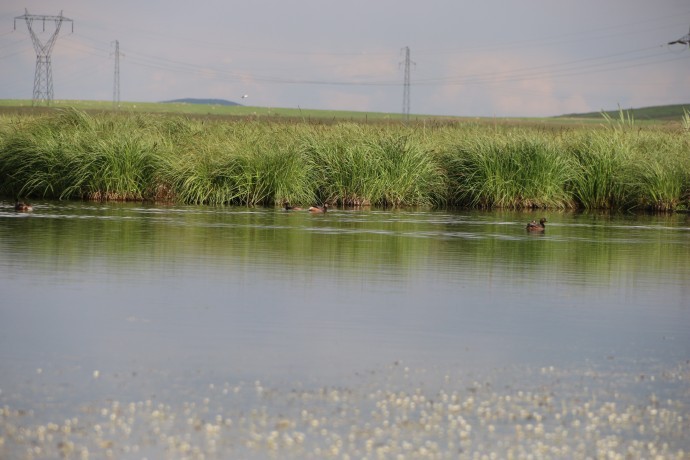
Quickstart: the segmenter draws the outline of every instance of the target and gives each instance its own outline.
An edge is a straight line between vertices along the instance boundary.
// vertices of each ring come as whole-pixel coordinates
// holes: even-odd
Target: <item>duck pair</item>
[[[328,207],[327,203],[322,206],[313,206],[307,209],[309,212],[314,213],[326,213],[328,208]],[[292,206],[288,203],[285,203],[284,207],[285,211],[298,211],[303,210],[303,208],[296,206]]]
[[[31,204],[23,202],[21,202],[17,200],[14,207],[15,211],[24,212],[29,212],[33,210],[33,208]]]
[[[526,227],[527,232],[528,231],[535,232],[540,232],[545,230],[545,224],[547,221],[547,219],[542,217],[538,223],[534,220],[528,223]]]

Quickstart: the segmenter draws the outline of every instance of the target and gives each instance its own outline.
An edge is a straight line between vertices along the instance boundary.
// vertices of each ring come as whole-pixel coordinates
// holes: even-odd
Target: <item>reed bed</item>
[[[575,175],[575,166],[570,157],[561,154],[557,146],[552,140],[540,138],[528,132],[518,131],[501,136],[485,133],[468,138],[448,153],[446,162],[451,178],[451,201],[471,207],[488,208],[568,208],[574,205],[572,197],[567,188],[568,181]]]
[[[252,122],[247,124],[217,125],[202,129],[185,139],[177,139],[172,153],[167,155],[165,170],[161,175],[178,200],[188,203],[220,205],[224,204],[259,205],[268,205],[278,202],[310,202],[315,198],[309,186],[309,165],[294,146],[294,128],[288,125],[265,125]]]
[[[35,119],[11,132],[3,139],[0,155],[0,172],[3,193],[16,196],[39,196],[55,198],[77,198],[99,200],[143,200],[150,196],[156,185],[156,173],[160,170],[161,158],[155,146],[157,139],[155,131],[150,130],[142,120],[135,117],[118,121],[95,118],[74,110],[65,110],[56,117]]]
[[[450,206],[480,208],[609,209],[687,210],[690,204],[690,129],[638,128],[631,117],[605,118],[601,127],[575,128],[562,131],[472,123],[432,126],[400,125],[280,123],[263,121],[211,122],[177,116],[118,114],[90,115],[70,108],[51,115],[0,117],[0,194],[12,197],[38,197],[64,199],[173,201],[192,204],[261,206],[325,203],[342,206]]]
[[[321,201],[348,206],[428,206],[442,202],[445,176],[437,161],[414,140],[411,133],[402,129],[368,127],[352,124],[346,124],[326,129],[313,130],[306,134],[300,142],[302,155],[309,160],[318,195]]]

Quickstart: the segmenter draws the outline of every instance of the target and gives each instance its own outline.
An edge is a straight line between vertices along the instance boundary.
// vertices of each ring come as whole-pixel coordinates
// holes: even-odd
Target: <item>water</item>
[[[97,413],[114,400],[123,402],[199,400],[211,390],[244,395],[241,389],[270,386],[279,395],[271,403],[245,395],[234,402],[244,412],[260,407],[270,415],[286,414],[293,389],[346,388],[352,392],[394,387],[414,393],[419,385],[435,395],[444,388],[467,388],[475,377],[498,388],[524,382],[525,389],[594,377],[593,387],[621,392],[633,402],[662,394],[687,409],[690,346],[690,221],[687,215],[620,215],[549,213],[545,234],[527,234],[524,223],[542,215],[508,212],[333,210],[324,215],[264,209],[59,202],[37,202],[31,214],[15,213],[8,201],[0,210],[0,406],[32,415],[24,423],[30,428],[84,414],[84,406]],[[150,442],[122,440],[100,444],[90,437],[73,441],[72,450],[110,448],[119,457],[159,456],[161,448],[176,458],[195,453]],[[258,458],[273,452],[267,439],[255,446],[239,440],[230,447],[202,445],[205,456],[236,454]],[[10,454],[31,450],[7,428],[0,442]],[[311,440],[313,449],[293,452],[296,457],[325,454],[319,438]],[[652,439],[688,451],[687,443],[668,435]],[[333,402],[324,395],[311,409],[322,410]],[[579,395],[577,385],[564,391],[566,400]],[[55,441],[42,451],[63,453]],[[217,403],[219,415],[236,409]],[[501,430],[485,431],[487,444]],[[368,395],[353,405],[368,407]],[[367,453],[365,443],[350,452]],[[178,434],[186,433],[184,426],[169,429]],[[634,444],[635,435],[622,438]]]

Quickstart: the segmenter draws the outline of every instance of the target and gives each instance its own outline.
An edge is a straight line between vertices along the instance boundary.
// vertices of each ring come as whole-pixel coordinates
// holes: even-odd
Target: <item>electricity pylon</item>
[[[121,54],[119,50],[119,42],[117,39],[115,42],[115,52],[113,53],[115,58],[114,76],[113,93],[113,109],[118,110],[120,106],[120,75],[119,58]]]
[[[402,110],[403,118],[405,122],[409,121],[410,107],[410,67],[411,63],[410,58],[410,50],[408,45],[407,47],[403,48],[405,52],[404,69],[404,80],[403,103],[403,108]]]
[[[62,10],[58,16],[40,15],[32,15],[28,13],[28,9],[25,9],[25,14],[14,18],[14,27],[16,30],[16,20],[21,18],[25,20],[31,36],[34,47],[36,51],[36,64],[32,102],[32,105],[38,105],[44,102],[49,106],[53,99],[53,82],[52,77],[51,54],[63,21],[67,21],[72,22],[72,33],[73,31],[73,20],[62,16]],[[45,33],[45,25],[46,21],[53,21],[55,25],[55,30],[44,45],[33,29],[33,22],[37,20],[42,22],[43,30]]]
[[[669,45],[676,44],[681,44],[690,46],[690,33],[676,40],[672,41],[668,43]]]

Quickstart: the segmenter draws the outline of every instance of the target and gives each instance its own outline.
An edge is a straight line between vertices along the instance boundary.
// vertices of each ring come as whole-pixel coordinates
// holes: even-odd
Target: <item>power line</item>
[[[640,66],[650,65],[647,61],[662,57],[652,55],[634,56],[627,59],[611,59],[659,48],[665,45],[632,50],[620,53],[517,69],[507,72],[490,72],[466,75],[453,75],[416,79],[414,84],[425,86],[448,86],[468,84],[484,84],[527,80],[545,77],[563,77],[635,67],[635,61]],[[376,86],[381,87],[402,85],[400,80],[371,77],[367,78],[347,80],[292,78],[280,76],[258,74],[250,71],[246,72],[231,71],[220,67],[211,67],[139,53],[130,53],[131,63],[137,66],[198,75],[210,70],[226,78],[239,80],[250,79],[260,82],[276,84],[345,86]],[[92,40],[88,36],[83,38]]]
[[[466,75],[452,75],[415,79],[415,86],[441,86],[495,84],[536,79],[547,77],[560,78],[650,65],[676,59],[664,59],[656,53],[634,54],[649,51],[665,46],[659,46],[588,58],[536,66],[519,68],[506,72],[484,72]],[[322,79],[308,79],[256,74],[252,72],[239,72],[219,67],[200,66],[196,64],[138,53],[129,56],[133,65],[195,75],[204,75],[209,70],[217,74],[219,78],[239,80],[249,79],[271,84],[311,85],[376,87],[399,87],[402,82],[398,79],[390,79],[371,77],[349,80],[334,80],[327,77]],[[87,45],[75,42],[81,52],[98,56],[103,56],[108,52],[99,47]],[[404,88],[404,106],[409,107],[408,96],[410,88]],[[65,45],[71,45],[71,39],[67,38]],[[403,112],[408,110],[403,106]]]
[[[38,105],[44,102],[49,106],[53,99],[53,84],[52,73],[51,54],[63,21],[68,21],[72,22],[72,32],[73,30],[73,20],[63,17],[62,10],[58,16],[42,15],[30,15],[25,8],[25,14],[14,18],[14,27],[16,31],[16,20],[21,18],[25,20],[31,36],[37,56],[36,61],[36,66],[32,101],[32,105]],[[42,21],[44,32],[45,30],[45,21],[53,21],[56,29],[44,45],[32,28],[35,20]]]
[[[521,81],[546,77],[561,77],[586,74],[650,64],[642,61],[658,58],[662,55],[652,54],[622,58],[626,55],[660,49],[663,45],[597,57],[580,59],[558,63],[553,63],[530,67],[517,68],[504,72],[486,72],[471,74],[421,79],[416,80],[416,85],[439,86],[452,85],[475,84],[497,83],[513,81]],[[622,64],[629,62],[638,62],[640,64],[611,67],[617,64]],[[656,62],[664,62],[669,59],[664,59]]]

